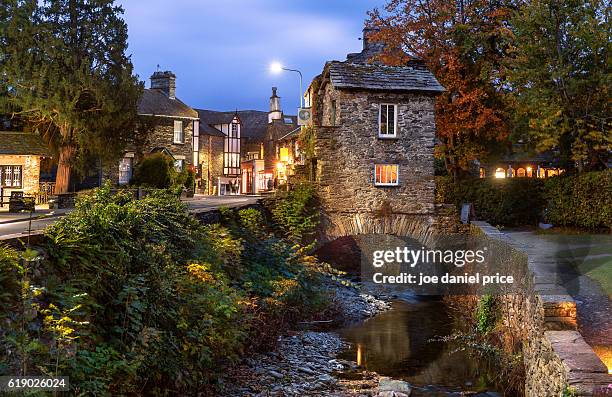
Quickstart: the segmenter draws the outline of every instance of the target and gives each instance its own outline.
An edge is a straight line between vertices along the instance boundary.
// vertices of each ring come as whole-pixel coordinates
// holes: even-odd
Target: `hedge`
[[[547,204],[544,214],[545,219],[552,224],[560,226],[572,226],[589,229],[612,228],[612,169],[599,172],[590,172],[574,176],[553,178],[546,181],[546,196]]]
[[[567,226],[591,229],[612,228],[612,170],[607,170],[570,176],[553,177],[547,180],[527,178],[499,179],[464,179],[455,184],[451,177],[436,177],[436,199],[438,203],[456,204],[459,209],[462,203],[469,202],[473,204],[478,218],[496,225],[510,226],[533,225],[542,220],[557,226]]]

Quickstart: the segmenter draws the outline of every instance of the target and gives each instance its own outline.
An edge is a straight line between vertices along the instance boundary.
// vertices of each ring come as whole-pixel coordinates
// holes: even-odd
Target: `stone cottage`
[[[312,82],[305,96],[313,111],[313,127],[316,131],[315,157],[311,162],[320,190],[322,206],[328,217],[329,227],[339,234],[351,234],[351,231],[372,232],[365,224],[391,214],[395,216],[428,216],[434,213],[434,151],[435,130],[434,107],[436,95],[444,90],[430,71],[418,60],[413,60],[402,66],[388,66],[378,63],[373,57],[383,49],[382,44],[368,40],[369,30],[364,30],[363,52],[348,55],[346,62],[332,61],[326,64],[322,74]]]
[[[27,195],[33,195],[39,193],[40,189],[40,182],[41,164],[43,160],[51,157],[49,149],[38,134],[25,132],[12,132],[0,131],[0,195],[1,193],[0,202],[7,201],[13,191],[23,192]]]
[[[144,90],[138,104],[139,123],[131,144],[117,166],[111,167],[108,178],[120,185],[128,184],[133,174],[135,164],[147,154],[158,152],[166,153],[174,159],[177,171],[199,163],[199,116],[196,111],[176,97],[176,77],[171,71],[157,72],[153,73],[150,79],[150,88]]]

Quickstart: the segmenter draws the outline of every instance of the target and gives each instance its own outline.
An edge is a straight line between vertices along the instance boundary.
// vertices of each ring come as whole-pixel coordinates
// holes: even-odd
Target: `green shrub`
[[[154,153],[145,157],[136,165],[133,177],[131,183],[138,185],[142,185],[155,188],[164,189],[172,187],[175,177],[176,172],[174,166],[174,160],[169,156],[163,153]]]
[[[317,228],[319,224],[319,204],[315,188],[312,184],[306,183],[300,183],[288,192],[280,192],[276,198],[271,200],[267,203],[271,210],[274,222],[279,225],[282,230],[290,240],[300,242],[310,242],[314,237]]]
[[[497,302],[494,296],[490,295],[483,295],[480,299],[477,307],[476,314],[476,327],[479,333],[484,335],[488,334],[492,330],[493,330],[498,320],[498,311],[496,306]]]
[[[612,228],[612,170],[593,172],[571,176],[564,176],[547,179],[545,185],[546,208],[544,214],[547,221],[557,226],[574,226],[587,229]]]
[[[75,210],[47,230],[45,274],[36,281],[39,286],[4,276],[12,273],[0,273],[0,283],[11,291],[9,298],[30,291],[16,312],[15,328],[0,345],[0,373],[16,374],[23,365],[29,375],[57,373],[71,377],[71,386],[80,395],[188,395],[212,389],[225,370],[244,350],[271,347],[285,329],[325,307],[326,299],[319,286],[320,277],[312,258],[304,254],[304,249],[273,234],[262,213],[253,208],[238,211],[226,210],[227,226],[213,225],[203,226],[187,214],[178,198],[160,190],[138,201],[122,190],[114,195],[108,184],[79,199]],[[10,269],[20,263],[16,251],[0,248],[0,267]],[[5,360],[3,350],[17,352],[11,360]],[[3,305],[0,318],[8,307]]]
[[[451,177],[436,177],[436,201],[442,203],[455,204],[459,209],[463,203],[473,203],[477,218],[487,221],[495,225],[515,226],[522,225],[535,225],[540,220],[544,204],[543,191],[543,182],[537,179],[527,178],[497,179],[480,179],[470,178],[454,183]]]
[[[0,307],[7,308],[12,307],[15,303],[18,297],[20,288],[18,280],[19,270],[19,255],[17,251],[3,244],[0,244]],[[8,315],[8,310],[7,310],[0,312],[0,320],[3,316]]]

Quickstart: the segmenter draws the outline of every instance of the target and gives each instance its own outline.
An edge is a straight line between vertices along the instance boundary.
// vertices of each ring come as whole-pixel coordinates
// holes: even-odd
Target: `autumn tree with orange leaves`
[[[473,160],[485,160],[506,149],[510,128],[505,96],[506,91],[503,59],[512,39],[512,33],[508,27],[511,8],[511,2],[483,0],[391,0],[382,11],[378,9],[371,11],[369,25],[380,30],[371,38],[387,43],[386,48],[400,48],[404,51],[387,51],[379,57],[384,63],[392,65],[402,64],[412,57],[420,58],[424,61],[447,91],[438,97],[436,108],[437,136],[436,156],[443,159],[447,170],[455,177],[467,172]]]

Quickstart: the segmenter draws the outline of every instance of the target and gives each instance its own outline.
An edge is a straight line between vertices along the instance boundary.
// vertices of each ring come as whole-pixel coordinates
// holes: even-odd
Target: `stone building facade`
[[[0,131],[0,187],[4,198],[0,198],[0,201],[7,201],[12,191],[18,191],[30,195],[38,193],[40,189],[39,183],[40,179],[41,163],[44,158],[51,158],[51,153],[38,134],[22,132],[8,132]]]
[[[404,66],[392,67],[369,62],[352,53],[346,62],[328,62],[323,72],[310,86],[306,95],[313,110],[313,126],[316,130],[315,157],[313,161],[327,228],[332,235],[366,232],[395,232],[382,224],[396,223],[401,218],[432,218],[435,212],[434,201],[434,144],[436,128],[434,114],[435,96],[444,89],[430,72],[416,60]],[[372,54],[371,44],[380,49],[379,43],[364,41],[364,54]]]
[[[162,152],[172,157],[178,171],[198,164],[199,124],[199,117],[197,112],[176,97],[176,77],[172,72],[166,71],[164,72],[155,72],[151,77],[151,88],[144,90],[138,104],[139,122],[132,141],[128,146],[122,159],[117,164],[110,164],[105,167],[104,178],[110,180],[115,184],[124,185],[129,183],[136,165],[140,160],[151,153]]]

